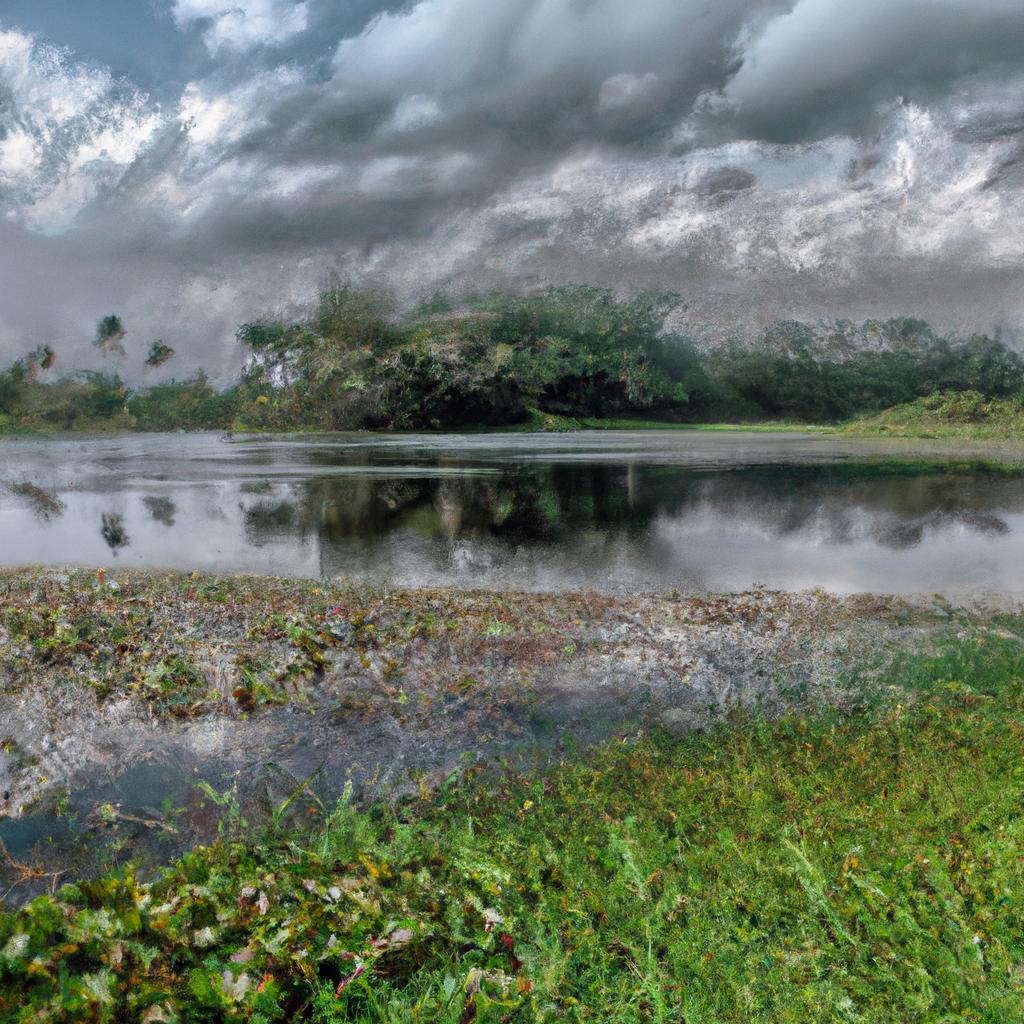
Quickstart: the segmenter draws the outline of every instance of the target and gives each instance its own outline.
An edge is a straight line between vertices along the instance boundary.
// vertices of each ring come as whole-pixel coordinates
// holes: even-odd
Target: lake
[[[58,440],[8,439],[0,442],[0,565],[83,565],[364,578],[404,585],[629,591],[736,591],[759,585],[782,589],[825,588],[840,592],[1024,592],[1024,471],[1024,448],[969,447],[935,442],[848,439],[825,435],[663,430],[528,434],[352,434],[292,437],[222,437],[215,434],[158,434]]]

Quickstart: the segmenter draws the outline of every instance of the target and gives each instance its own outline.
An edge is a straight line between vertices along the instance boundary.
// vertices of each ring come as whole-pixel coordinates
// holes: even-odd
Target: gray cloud
[[[219,61],[211,73],[187,85],[177,106],[159,107],[135,89],[12,30],[0,34],[0,184],[3,302],[0,306],[0,349],[12,355],[42,341],[63,342],[69,361],[98,360],[88,343],[98,315],[118,310],[129,325],[129,361],[161,335],[180,353],[164,373],[200,364],[225,375],[238,363],[232,327],[248,315],[301,303],[329,271],[388,279],[402,295],[424,294],[442,283],[458,287],[592,278],[630,287],[671,287],[687,295],[693,324],[718,331],[767,316],[922,314],[966,327],[1024,323],[1019,285],[1024,278],[1024,16],[1017,0],[718,0],[489,0],[426,0],[388,10],[326,48],[327,30],[342,30],[337,8],[326,2],[179,0],[174,8],[188,32],[216,30],[221,18],[247,16],[246,49],[208,40]],[[291,19],[277,31],[268,19],[280,6]]]
[[[1024,10],[1016,0],[862,0],[853,3],[838,3],[833,0],[798,0],[791,10],[772,18],[738,45],[739,68],[721,92],[737,117],[736,130],[787,143],[839,132],[867,134],[878,124],[878,110],[898,97],[921,105],[946,104],[1008,74],[1019,76],[1024,68]]]

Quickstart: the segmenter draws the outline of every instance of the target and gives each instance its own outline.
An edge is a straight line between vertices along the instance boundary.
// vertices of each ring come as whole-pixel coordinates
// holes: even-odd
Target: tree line
[[[970,392],[994,399],[1024,392],[1024,360],[996,336],[942,336],[920,318],[820,325],[789,321],[772,324],[755,336],[709,345],[672,327],[679,296],[646,293],[622,299],[609,289],[587,286],[552,288],[533,295],[487,294],[454,302],[439,293],[409,312],[398,313],[383,294],[340,284],[324,291],[308,316],[293,320],[262,318],[243,323],[237,333],[249,356],[238,382],[217,390],[202,373],[144,388],[128,388],[116,373],[82,373],[53,378],[54,350],[44,346],[0,373],[0,428],[76,429],[103,426],[142,429],[430,429],[527,424],[542,416],[559,421],[636,418],[674,422],[838,422],[942,392]],[[111,315],[99,323],[97,344],[106,354],[123,355],[124,325]],[[150,347],[147,366],[161,366],[175,351],[161,341]]]

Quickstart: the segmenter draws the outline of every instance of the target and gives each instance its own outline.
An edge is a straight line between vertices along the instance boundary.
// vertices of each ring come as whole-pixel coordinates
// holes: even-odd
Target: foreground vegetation
[[[523,429],[573,429],[615,422],[635,424],[833,424],[945,393],[979,395],[982,402],[1013,400],[1024,392],[1024,361],[997,338],[945,338],[915,318],[817,325],[788,321],[773,325],[756,337],[709,346],[671,329],[679,296],[645,294],[622,300],[606,289],[587,287],[556,288],[528,296],[492,295],[468,297],[455,304],[441,296],[403,313],[378,294],[338,286],[325,291],[309,316],[289,322],[266,317],[243,324],[237,333],[249,356],[239,382],[219,391],[202,374],[145,388],[128,388],[116,373],[56,376],[57,353],[45,345],[0,374],[0,430],[250,429],[254,430],[429,429],[518,426]],[[98,326],[96,345],[108,360],[129,359],[128,331],[117,316],[108,316]],[[154,341],[138,364],[152,370],[173,361],[176,350],[162,341]]]
[[[994,631],[963,638],[935,656],[904,658],[857,713],[845,718],[732,723],[710,735],[615,744],[548,770],[491,778],[466,776],[419,800],[360,811],[343,799],[309,837],[269,827],[258,843],[233,811],[229,793],[222,841],[194,851],[146,883],[128,870],[62,889],[0,919],[0,1017],[5,1020],[502,1021],[877,1022],[1006,1021],[1024,1018],[1024,834],[1019,813],[1024,791],[1024,660],[1019,619],[1007,617]]]

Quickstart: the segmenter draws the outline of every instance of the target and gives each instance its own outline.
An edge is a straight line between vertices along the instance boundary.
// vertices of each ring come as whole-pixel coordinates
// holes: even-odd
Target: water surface
[[[824,587],[835,591],[1024,593],[1024,476],[1004,466],[1024,462],[1024,449],[972,449],[936,442],[859,441],[820,435],[672,431],[598,432],[563,434],[400,435],[355,434],[283,438],[223,437],[213,434],[161,434],[66,440],[11,439],[0,442],[0,565],[73,564],[366,578],[404,585],[681,591]],[[1004,469],[972,464],[981,456],[1002,460]]]

